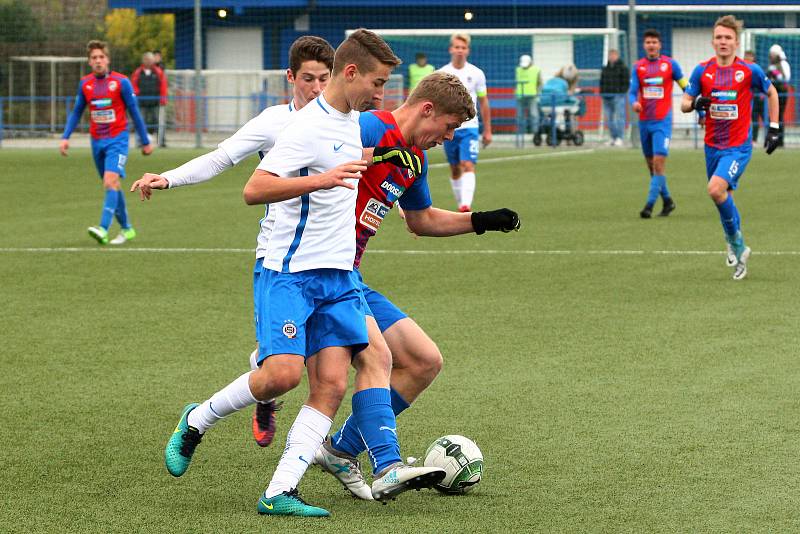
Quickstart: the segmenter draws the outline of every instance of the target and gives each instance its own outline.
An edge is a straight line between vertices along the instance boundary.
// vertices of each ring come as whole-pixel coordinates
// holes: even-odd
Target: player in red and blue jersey
[[[93,72],[80,80],[75,106],[67,121],[60,145],[61,154],[66,156],[69,145],[68,139],[76,127],[85,108],[89,106],[91,144],[96,167],[103,181],[105,196],[100,225],[89,227],[88,233],[102,245],[109,243],[108,230],[115,215],[121,227],[120,234],[112,240],[111,244],[121,244],[135,237],[136,233],[129,221],[124,196],[120,183],[120,177],[124,177],[128,151],[129,137],[127,128],[126,111],[131,115],[140,138],[143,154],[148,155],[152,150],[146,128],[138,109],[133,87],[126,76],[109,70],[110,57],[106,43],[92,40],[87,44],[89,64]]]
[[[407,227],[417,235],[442,237],[470,233],[482,234],[487,231],[511,231],[519,228],[519,218],[515,212],[505,209],[483,212],[453,212],[433,207],[427,182],[428,164],[426,150],[453,138],[455,130],[464,122],[475,116],[475,107],[469,92],[455,75],[439,71],[423,78],[404,104],[393,112],[377,111],[362,113],[360,119],[362,143],[365,148],[376,146],[373,157],[392,153],[398,146],[410,149],[422,162],[421,172],[417,174],[389,163],[380,163],[369,167],[359,180],[356,213],[356,250],[354,275],[358,276],[369,308],[368,314],[373,316],[392,354],[391,403],[395,416],[405,410],[434,380],[442,366],[442,356],[435,344],[421,328],[385,296],[364,284],[358,269],[368,241],[377,231],[393,206],[397,203],[402,207]],[[315,457],[316,463],[336,477],[356,497],[369,498],[359,466],[354,458],[367,449],[349,417],[342,427],[325,442]],[[312,361],[308,371],[310,377],[315,374]]]
[[[770,123],[766,143],[766,151],[769,155],[777,148],[780,139],[778,120],[779,105],[777,91],[757,64],[746,62],[735,56],[743,23],[730,14],[718,19],[714,25],[712,43],[716,56],[698,65],[693,71],[688,88],[682,99],[681,108],[683,112],[705,111],[705,154],[708,183],[707,189],[719,212],[727,244],[726,262],[729,267],[735,267],[733,277],[735,281],[746,277],[750,248],[745,245],[741,229],[740,215],[734,201],[732,192],[737,189],[738,182],[752,156],[751,121],[751,108],[754,89],[767,94]]]
[[[640,213],[641,218],[650,218],[659,194],[664,202],[660,216],[668,216],[676,207],[667,186],[665,169],[672,129],[672,94],[673,80],[683,89],[687,86],[687,82],[678,63],[672,58],[661,54],[661,45],[660,32],[651,28],[644,32],[643,45],[646,55],[634,65],[630,83],[629,98],[633,111],[639,114],[639,128],[641,144],[650,176],[650,187],[645,207]]]

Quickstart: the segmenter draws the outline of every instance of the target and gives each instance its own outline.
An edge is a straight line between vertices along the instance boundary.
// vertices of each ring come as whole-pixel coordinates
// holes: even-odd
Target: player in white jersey
[[[321,94],[328,82],[333,65],[334,51],[330,44],[322,38],[311,36],[303,36],[294,41],[289,51],[289,67],[286,72],[287,80],[292,87],[292,99],[289,103],[268,107],[246,124],[232,136],[221,143],[216,150],[198,157],[175,169],[158,174],[147,173],[132,185],[131,192],[139,190],[142,200],[151,198],[152,189],[166,189],[205,182],[256,153],[262,157],[273,147],[278,136],[285,126],[292,112],[302,108]],[[262,447],[271,443],[275,433],[275,410],[279,407],[274,398],[260,403],[261,407],[253,418],[253,432]],[[258,308],[259,293],[255,291],[261,270],[262,259],[266,252],[266,244],[272,222],[267,204],[259,233],[254,270],[254,310]],[[258,356],[257,349],[250,356],[254,359]]]
[[[451,169],[451,186],[460,211],[467,212],[471,210],[476,184],[476,168],[480,144],[479,123],[477,116],[463,124],[456,130],[454,140],[444,142],[444,150]],[[463,33],[457,33],[451,36],[449,50],[451,62],[438,70],[456,75],[465,86],[471,95],[476,109],[479,104],[483,126],[482,143],[484,147],[492,142],[492,131],[490,111],[485,74],[481,69],[467,61],[470,51],[471,36]]]
[[[165,451],[167,467],[174,476],[183,475],[204,432],[223,417],[263,399],[273,398],[295,387],[302,377],[306,358],[317,358],[317,380],[310,384],[310,394],[288,434],[286,449],[271,483],[258,503],[258,513],[273,515],[328,516],[328,511],[303,503],[295,487],[327,433],[347,386],[347,370],[351,361],[356,370],[353,416],[365,442],[384,467],[379,482],[404,492],[410,479],[425,487],[442,480],[443,470],[405,466],[400,460],[395,418],[390,405],[389,384],[390,354],[384,345],[377,350],[361,352],[368,340],[363,294],[352,271],[355,252],[355,183],[364,167],[357,111],[369,108],[374,98],[382,98],[384,85],[398,60],[379,36],[365,30],[355,31],[337,50],[331,82],[319,98],[295,114],[245,188],[244,197],[249,204],[270,203],[276,214],[259,280],[262,295],[258,312],[259,361],[270,358],[283,364],[248,372],[203,403],[187,405]]]

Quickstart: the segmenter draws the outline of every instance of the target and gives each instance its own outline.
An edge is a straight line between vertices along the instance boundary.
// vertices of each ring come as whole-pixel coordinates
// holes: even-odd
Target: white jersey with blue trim
[[[478,108],[478,97],[486,95],[487,91],[486,78],[484,72],[476,66],[468,62],[460,69],[455,67],[452,62],[438,69],[440,71],[452,74],[459,78],[468,91],[477,110]],[[479,128],[479,123],[477,115],[469,120],[464,122],[458,129],[475,128]]]
[[[357,190],[343,187],[317,191],[271,205],[270,216],[275,221],[268,239],[267,249],[263,263],[264,267],[281,272],[296,272],[320,268],[352,270],[355,256],[355,210]],[[328,104],[323,94],[293,114],[274,146],[259,164],[258,168],[286,178],[320,174],[341,164],[362,159],[363,150],[357,111],[341,113]],[[357,186],[357,180],[351,178],[352,185]]]
[[[233,163],[235,165],[256,152],[262,159],[273,147],[279,135],[285,127],[291,114],[295,109],[292,102],[269,107],[263,110],[260,114],[249,121],[232,136],[220,143],[218,147],[225,152]],[[257,237],[256,259],[263,258],[266,254],[267,245],[274,221],[274,213],[270,213],[270,207],[268,203],[265,207],[264,217],[260,221],[260,230]]]

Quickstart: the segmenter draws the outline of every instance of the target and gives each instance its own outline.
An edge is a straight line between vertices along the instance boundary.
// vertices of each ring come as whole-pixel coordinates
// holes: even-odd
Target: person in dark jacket
[[[625,96],[629,87],[629,70],[620,58],[619,53],[616,49],[610,49],[608,53],[608,63],[602,68],[600,83],[600,91],[602,96],[604,112],[611,137],[609,145],[614,146],[623,146],[622,138],[624,134],[626,109]]]
[[[137,96],[138,103],[149,131],[158,132],[160,123],[159,119],[160,107],[166,106],[168,89],[166,75],[156,64],[154,54],[146,51],[142,58],[142,63],[134,72],[131,77],[131,81]],[[165,146],[164,136],[159,135],[159,146]]]

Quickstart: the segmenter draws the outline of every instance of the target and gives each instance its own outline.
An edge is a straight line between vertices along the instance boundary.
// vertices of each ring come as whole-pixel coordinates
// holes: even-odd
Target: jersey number
[[[734,178],[736,175],[738,171],[738,167],[739,167],[738,163],[735,159],[730,165],[728,173],[730,178]]]

